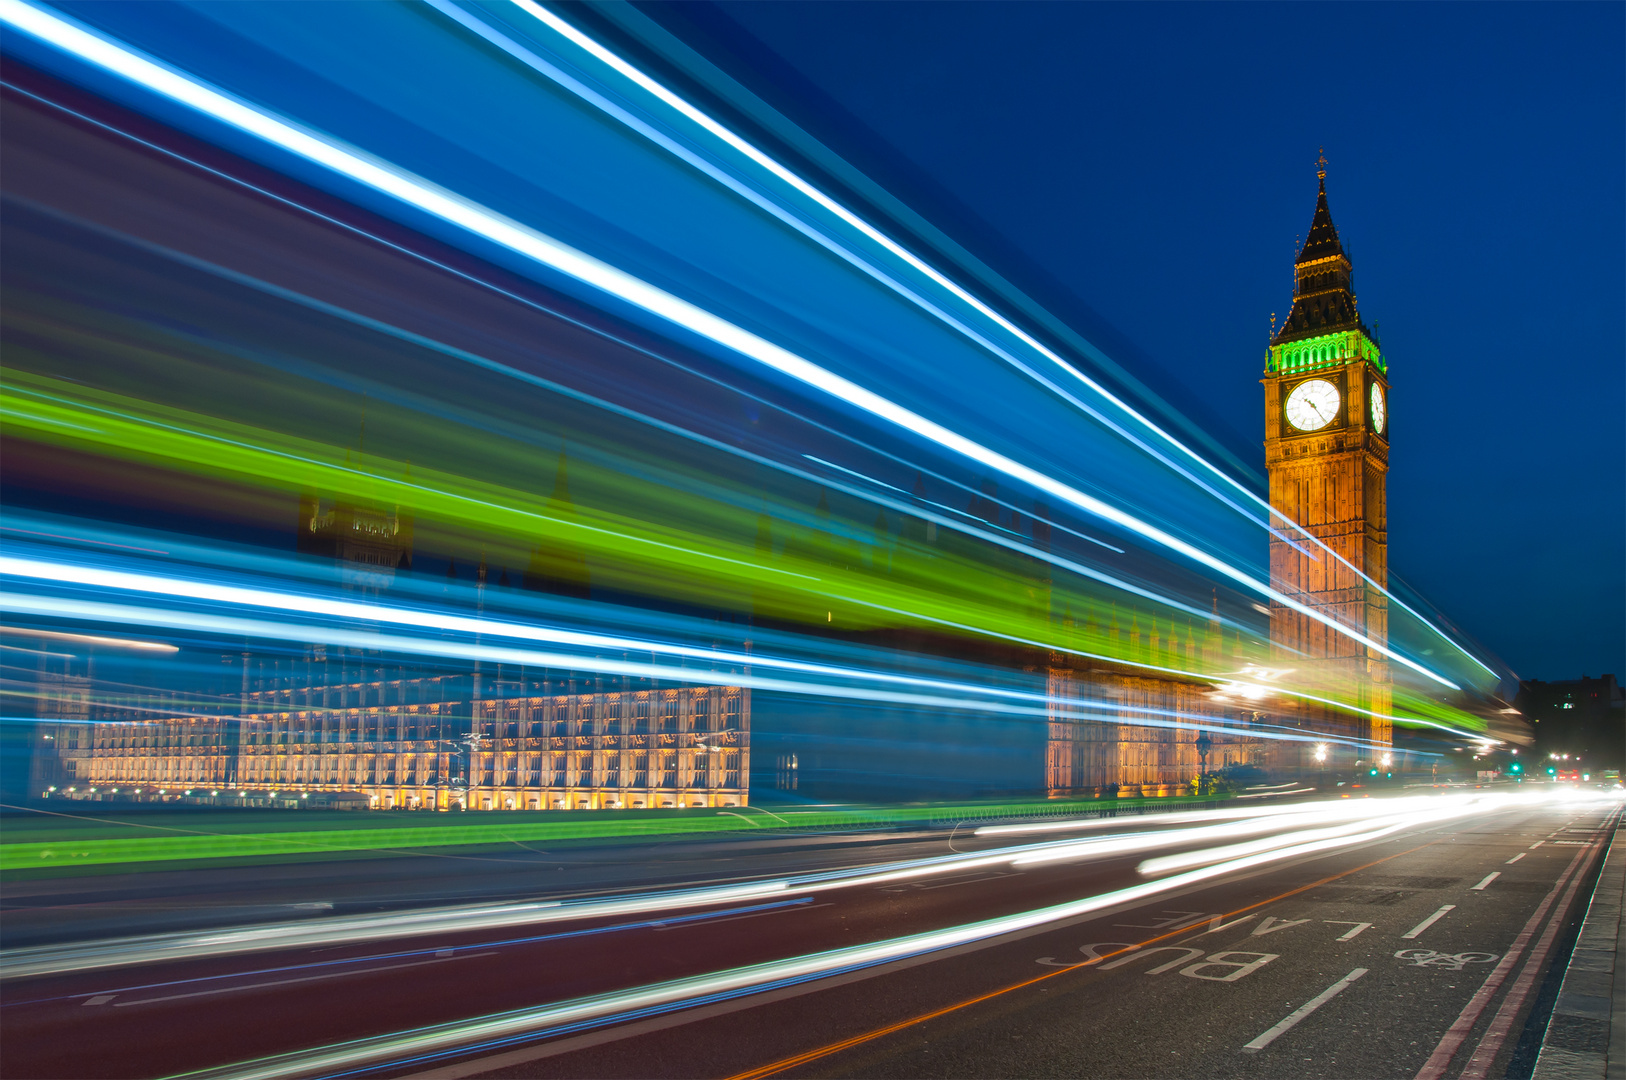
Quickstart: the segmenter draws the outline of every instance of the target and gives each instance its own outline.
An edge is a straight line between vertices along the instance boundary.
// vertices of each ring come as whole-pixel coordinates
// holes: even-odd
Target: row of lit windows
[[[604,755],[567,754],[478,762],[472,777],[481,787],[575,788],[648,788],[739,787],[741,753],[733,751],[715,754],[648,752]],[[256,784],[367,786],[422,786],[440,782],[447,776],[437,755],[407,757],[399,762],[393,757],[345,759],[325,758],[259,759],[246,762],[242,782]],[[169,758],[113,758],[97,760],[87,780],[93,782],[201,783],[221,778],[222,770],[203,759]]]
[[[713,711],[713,693],[666,691],[653,703],[649,692],[481,702],[476,732],[495,739],[561,738],[583,736],[673,736],[688,731],[740,731],[744,726],[743,695],[733,688],[721,691],[720,711]],[[249,746],[318,743],[442,741],[460,737],[467,729],[470,702],[339,712],[304,712],[266,718],[245,717],[244,743]],[[224,746],[226,738],[217,720],[204,725],[166,721],[102,726],[94,742],[97,749],[159,748]]]

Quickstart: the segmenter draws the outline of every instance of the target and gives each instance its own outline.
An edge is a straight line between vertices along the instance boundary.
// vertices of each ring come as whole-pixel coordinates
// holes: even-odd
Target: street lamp
[[[1208,793],[1208,772],[1207,761],[1212,745],[1212,741],[1207,732],[1200,732],[1194,743],[1199,757],[1199,795]]]
[[[1314,756],[1314,760],[1319,763],[1324,763],[1328,757],[1328,747],[1324,744],[1319,744],[1315,747]]]

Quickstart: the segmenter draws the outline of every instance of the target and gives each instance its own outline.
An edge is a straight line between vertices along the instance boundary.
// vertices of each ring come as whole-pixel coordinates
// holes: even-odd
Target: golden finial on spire
[[[1320,147],[1318,153],[1317,170],[1318,180],[1324,181],[1326,174],[1327,159],[1325,157],[1324,147]]]

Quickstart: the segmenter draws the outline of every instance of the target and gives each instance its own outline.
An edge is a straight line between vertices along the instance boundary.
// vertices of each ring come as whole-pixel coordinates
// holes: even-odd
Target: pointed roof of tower
[[[1295,262],[1299,264],[1330,257],[1345,254],[1340,242],[1337,230],[1331,218],[1325,187],[1324,170],[1320,172],[1318,197],[1310,230]]]
[[[1272,344],[1280,344],[1339,331],[1365,329],[1358,310],[1353,285],[1352,266],[1330,214],[1325,184],[1326,160],[1323,154],[1318,161],[1318,196],[1310,230],[1295,259],[1295,295],[1288,315],[1274,335]]]

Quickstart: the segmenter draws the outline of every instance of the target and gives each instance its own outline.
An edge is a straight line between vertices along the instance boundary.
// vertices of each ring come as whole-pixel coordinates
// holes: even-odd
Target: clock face
[[[1314,431],[1325,427],[1336,419],[1341,399],[1338,389],[1330,382],[1319,378],[1299,383],[1289,395],[1285,405],[1286,418],[1294,428],[1303,431]]]
[[[1382,435],[1386,425],[1386,405],[1383,393],[1380,387],[1374,383],[1370,390],[1370,409],[1372,426],[1375,433]]]

